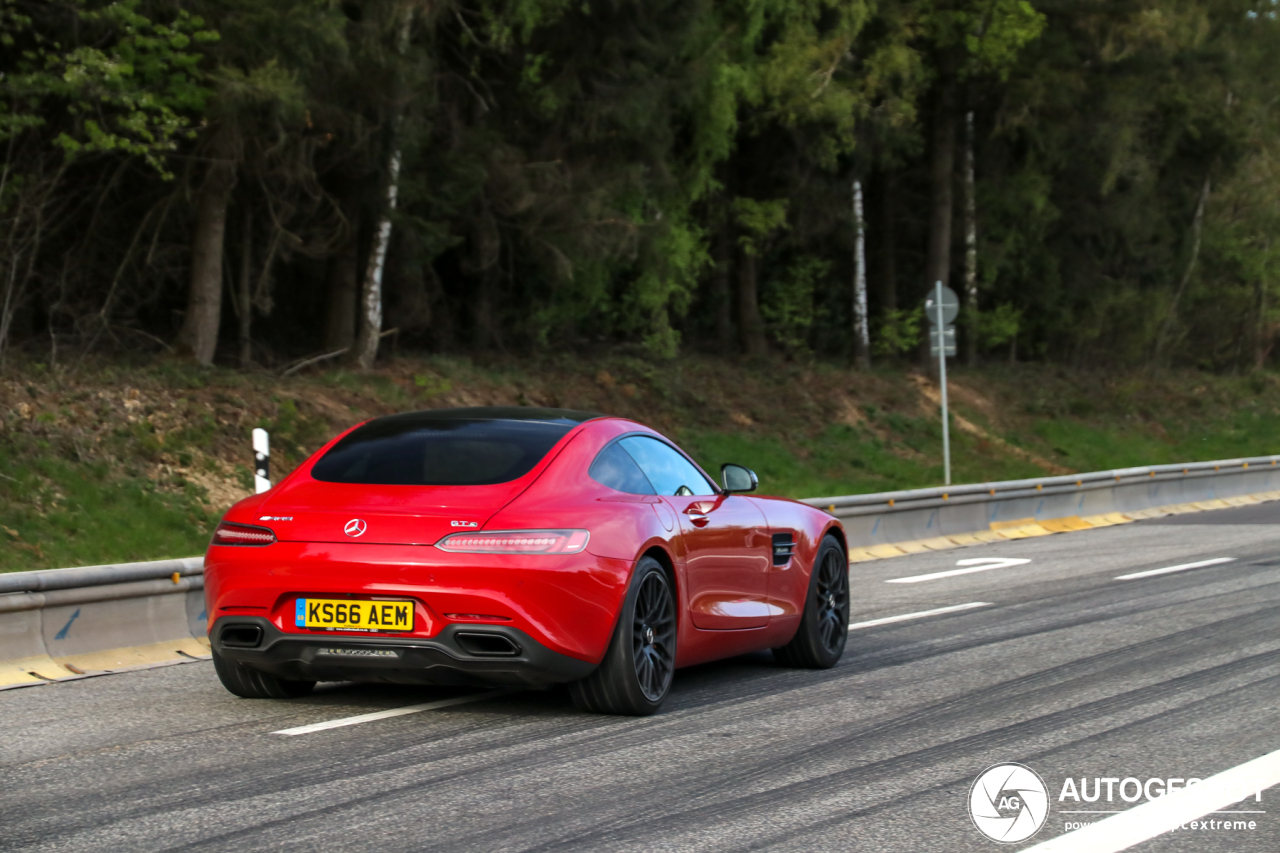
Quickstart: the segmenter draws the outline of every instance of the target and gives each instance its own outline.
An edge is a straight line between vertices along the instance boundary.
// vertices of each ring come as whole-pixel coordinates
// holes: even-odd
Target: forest
[[[827,360],[858,367],[916,362],[927,349],[921,302],[936,280],[960,293],[959,359],[1248,373],[1275,363],[1280,301],[1271,245],[1280,223],[1280,25],[1274,0],[43,0],[0,0],[0,358],[65,362],[120,351],[287,372],[320,363],[368,370],[392,346],[427,353],[588,353],[619,347],[659,361],[685,352]]]

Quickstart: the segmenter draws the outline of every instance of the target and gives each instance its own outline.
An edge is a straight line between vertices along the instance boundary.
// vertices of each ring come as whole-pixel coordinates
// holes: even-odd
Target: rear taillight
[[[216,545],[243,545],[260,546],[272,544],[277,541],[274,532],[269,528],[225,522],[220,522],[214,532],[211,544]]]
[[[449,552],[507,554],[574,554],[583,551],[589,539],[589,533],[585,530],[517,530],[463,533],[453,534],[440,541],[436,547]]]

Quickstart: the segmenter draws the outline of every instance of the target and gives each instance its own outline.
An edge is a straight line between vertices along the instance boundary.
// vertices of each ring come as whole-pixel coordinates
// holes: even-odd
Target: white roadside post
[[[951,475],[946,365],[946,357],[956,355],[954,326],[949,325],[959,313],[959,301],[956,293],[936,280],[934,292],[927,297],[925,303],[926,318],[932,327],[930,331],[931,353],[938,355],[940,374],[942,429],[944,461],[944,485],[951,485]]]
[[[255,460],[254,467],[254,477],[255,493],[261,493],[270,489],[271,485],[269,469],[269,436],[266,430],[256,427],[252,432],[252,442]]]

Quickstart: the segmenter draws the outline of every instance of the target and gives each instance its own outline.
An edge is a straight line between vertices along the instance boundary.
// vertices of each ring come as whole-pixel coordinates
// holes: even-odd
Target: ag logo
[[[349,536],[354,537],[358,537],[367,531],[367,525],[364,520],[356,518],[348,521],[344,527],[344,532]]]
[[[969,794],[969,811],[975,827],[990,839],[1004,843],[1015,843],[1023,841],[1035,835],[1046,821],[1049,805],[1048,791],[1044,782],[1036,772],[1020,763],[995,764],[983,772],[974,782]]]

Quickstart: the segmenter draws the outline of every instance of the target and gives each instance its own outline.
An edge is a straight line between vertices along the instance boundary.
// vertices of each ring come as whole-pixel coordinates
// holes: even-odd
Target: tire
[[[662,566],[654,558],[644,557],[637,564],[607,652],[599,667],[589,677],[569,684],[569,692],[576,707],[586,712],[636,716],[646,716],[656,713],[670,691],[676,651],[677,623],[673,588]]]
[[[826,536],[819,548],[811,574],[805,606],[797,633],[787,645],[773,650],[776,660],[785,666],[802,668],[825,669],[835,666],[842,656],[847,641],[850,603],[847,556],[838,541],[833,536]]]
[[[277,699],[296,698],[309,694],[317,682],[312,681],[290,680],[257,671],[237,662],[225,659],[213,650],[212,657],[216,673],[224,687],[233,694],[243,698],[253,699],[268,698]]]

